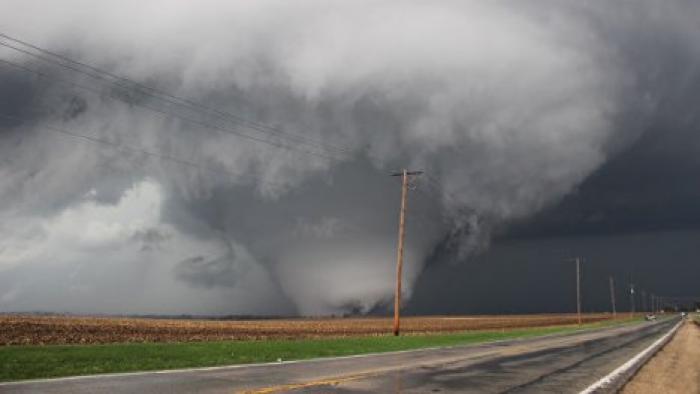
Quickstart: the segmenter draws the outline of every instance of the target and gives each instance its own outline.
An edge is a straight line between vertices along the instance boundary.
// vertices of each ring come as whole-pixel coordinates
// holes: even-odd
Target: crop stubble
[[[0,345],[88,344],[139,342],[193,342],[197,341],[323,338],[358,336],[387,335],[391,328],[391,319],[370,317],[364,318],[347,318],[240,320],[204,320],[58,316],[10,315],[0,315]],[[491,330],[575,324],[576,316],[572,314],[549,314],[541,315],[422,317],[407,317],[402,319],[402,331],[407,334],[441,333],[475,330]],[[583,322],[594,322],[610,319],[608,314],[586,314]]]

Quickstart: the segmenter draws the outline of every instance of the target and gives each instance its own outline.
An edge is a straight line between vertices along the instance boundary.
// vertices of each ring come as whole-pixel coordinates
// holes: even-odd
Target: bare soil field
[[[391,318],[345,318],[241,320],[228,321],[95,317],[14,315],[0,315],[0,345],[87,344],[137,342],[178,342],[232,340],[286,339],[386,335],[391,331]],[[425,317],[407,317],[402,319],[402,331],[407,334],[442,333],[475,330],[490,330],[567,325],[576,324],[576,314],[545,314],[539,315],[525,315]],[[585,314],[584,323],[590,323],[610,319],[610,314]]]
[[[622,394],[691,393],[700,393],[700,326],[691,322],[686,322],[679,330],[671,341],[648,362],[622,390]]]

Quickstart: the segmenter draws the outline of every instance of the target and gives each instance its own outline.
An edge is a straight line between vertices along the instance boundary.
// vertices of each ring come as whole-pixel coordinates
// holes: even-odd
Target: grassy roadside
[[[280,359],[293,360],[372,353],[469,344],[571,332],[582,329],[589,329],[640,322],[639,318],[624,320],[606,321],[579,326],[575,325],[492,331],[475,331],[458,333],[402,336],[353,337],[336,339],[253,341],[232,341],[185,343],[140,343],[99,345],[39,346],[12,346],[0,347],[0,381],[96,374],[239,364],[276,361]]]

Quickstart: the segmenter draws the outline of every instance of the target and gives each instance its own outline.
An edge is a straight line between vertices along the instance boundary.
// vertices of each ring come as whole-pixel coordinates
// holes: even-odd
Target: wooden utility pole
[[[404,250],[405,226],[405,215],[407,199],[408,185],[409,176],[418,175],[422,173],[422,171],[408,171],[405,169],[401,171],[403,172],[391,174],[393,176],[402,176],[402,186],[399,223],[396,274],[396,281],[394,305],[394,313],[393,332],[395,336],[398,336],[400,332],[400,316],[401,294],[402,271]]]
[[[635,311],[634,292],[634,285],[630,280],[630,317],[632,318],[634,315]]]
[[[577,294],[577,313],[578,325],[582,325],[581,310],[581,302],[580,281],[580,258],[576,257],[576,274],[577,284],[576,288]]]
[[[610,295],[611,299],[612,313],[613,319],[616,318],[616,308],[615,299],[614,284],[614,280],[612,276],[610,276],[609,279]]]

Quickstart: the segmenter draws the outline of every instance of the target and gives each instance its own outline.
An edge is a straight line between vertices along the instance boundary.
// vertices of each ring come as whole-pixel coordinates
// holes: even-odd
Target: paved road
[[[275,364],[129,374],[59,379],[0,385],[0,392],[14,393],[37,392],[60,393],[216,393],[247,392],[360,393],[386,392],[399,393],[440,393],[453,392],[504,393],[577,392],[624,362],[672,327],[676,319],[661,322],[521,340],[439,349],[431,349],[353,357]]]

